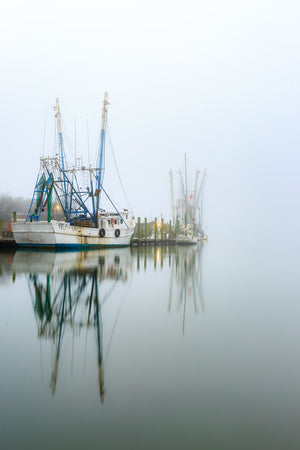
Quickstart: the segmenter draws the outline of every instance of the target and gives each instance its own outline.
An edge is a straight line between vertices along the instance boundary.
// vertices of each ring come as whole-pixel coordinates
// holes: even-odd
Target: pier
[[[159,239],[143,238],[137,239],[139,238],[133,238],[131,242],[131,246],[164,246],[175,245],[176,243],[176,239]]]
[[[171,221],[165,223],[163,218],[161,218],[160,223],[156,217],[153,221],[149,221],[146,217],[142,223],[139,216],[136,221],[135,231],[130,243],[130,247],[145,246],[172,246],[177,244],[176,235],[174,228],[171,223]],[[13,248],[17,248],[17,245],[10,230],[1,230],[2,226],[0,222],[0,249]]]
[[[15,241],[12,237],[10,238],[11,237],[6,238],[1,236],[0,239],[0,250],[3,249],[8,249],[17,248],[17,245]]]
[[[140,238],[142,239],[133,238],[131,241],[130,245],[131,247],[144,246],[168,246],[175,245],[176,243],[176,239],[160,239]],[[0,250],[3,249],[8,249],[17,248],[17,244],[13,238],[6,238],[0,237]]]
[[[14,239],[13,234],[11,230],[10,226],[3,227],[3,220],[0,220],[0,250],[3,249],[17,248],[17,245]]]
[[[141,222],[141,218],[138,216],[136,223],[135,231],[133,237],[131,241],[131,246],[153,246],[174,245],[176,244],[175,231],[170,220],[169,223],[165,223],[163,218],[161,218],[160,223],[157,218],[149,222],[147,218],[144,218],[144,222]]]

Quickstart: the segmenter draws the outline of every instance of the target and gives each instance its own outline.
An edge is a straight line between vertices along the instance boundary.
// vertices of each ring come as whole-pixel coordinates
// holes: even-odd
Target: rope
[[[118,169],[114,152],[111,137],[110,132],[108,126],[107,129],[110,147],[111,147],[111,151],[113,158],[114,163],[119,180],[123,193],[131,211],[132,212],[133,210],[131,206],[125,191],[123,184],[121,180],[120,174]]]
[[[132,283],[132,277],[131,279],[128,286],[127,291],[125,291],[125,292],[120,303],[120,304],[115,321],[112,329],[111,336],[110,336],[107,348],[106,353],[104,357],[104,361],[107,361],[109,352],[111,347],[112,341],[115,331],[118,321],[125,298],[127,296],[127,292],[128,293]]]

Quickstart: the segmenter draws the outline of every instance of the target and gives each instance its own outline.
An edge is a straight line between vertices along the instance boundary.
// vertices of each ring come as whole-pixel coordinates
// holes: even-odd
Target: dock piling
[[[139,241],[141,237],[141,221],[140,217],[138,217],[138,221],[137,232],[137,237]]]

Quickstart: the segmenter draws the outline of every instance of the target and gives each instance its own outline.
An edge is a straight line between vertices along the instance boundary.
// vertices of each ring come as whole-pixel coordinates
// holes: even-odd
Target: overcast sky
[[[171,215],[169,170],[183,168],[185,152],[187,156],[190,190],[193,186],[196,169],[208,171],[205,207],[207,227],[230,226],[246,217],[254,227],[275,223],[285,230],[285,223],[294,224],[299,210],[300,27],[300,1],[255,0],[198,1],[154,0],[67,1],[2,0],[0,19],[1,72],[1,143],[0,191],[31,197],[42,153],[45,116],[47,135],[53,133],[53,107],[56,97],[60,98],[64,123],[70,139],[74,141],[74,117],[77,125],[78,153],[86,153],[86,119],[89,123],[91,153],[97,151],[103,95],[108,90],[110,103],[108,121],[115,155],[128,198],[136,216],[152,218],[163,214],[166,219]],[[53,150],[46,138],[45,155]],[[116,197],[115,185],[110,189]],[[106,189],[110,190],[108,174]]]

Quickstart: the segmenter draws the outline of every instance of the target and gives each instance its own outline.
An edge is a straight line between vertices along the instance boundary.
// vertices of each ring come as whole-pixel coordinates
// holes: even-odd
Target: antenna
[[[74,118],[74,145],[75,157],[75,161],[74,166],[76,167],[77,152],[77,148],[76,133],[76,118]]]
[[[42,153],[44,159],[45,145],[45,141],[46,127],[47,115],[47,111],[46,109],[44,124],[43,142],[43,151]]]
[[[172,218],[173,224],[175,227],[175,223],[174,206],[174,196],[173,179],[173,175],[172,170],[169,171],[171,186],[171,198],[172,214]]]
[[[185,225],[187,225],[187,176],[186,159],[186,152],[185,154]]]
[[[95,205],[94,194],[93,183],[91,166],[90,161],[90,157],[89,138],[89,134],[88,119],[86,119],[87,133],[87,143],[88,157],[88,161],[90,180],[90,193],[92,198],[93,216],[94,214],[94,218],[97,214],[95,210]],[[97,222],[97,217],[96,220]]]
[[[90,155],[89,140],[89,134],[88,119],[86,119],[87,135],[87,142],[88,158],[88,164],[90,168]]]

